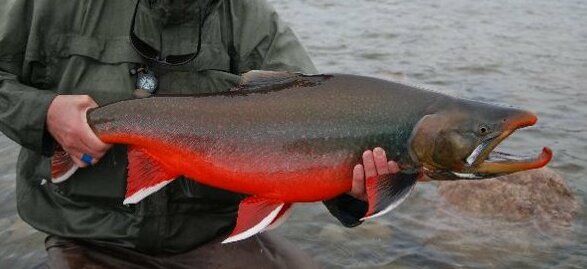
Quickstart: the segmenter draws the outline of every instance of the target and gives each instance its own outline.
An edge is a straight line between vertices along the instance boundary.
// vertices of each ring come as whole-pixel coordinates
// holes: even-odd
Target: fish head
[[[438,180],[475,179],[489,178],[511,173],[542,167],[548,163],[552,157],[552,151],[545,147],[537,157],[523,158],[510,154],[493,151],[500,143],[518,129],[534,125],[537,120],[536,115],[528,111],[512,108],[504,107],[466,100],[455,103],[448,108],[425,116],[419,121],[414,130],[410,139],[410,156],[418,163],[422,165],[424,172],[429,178]]]

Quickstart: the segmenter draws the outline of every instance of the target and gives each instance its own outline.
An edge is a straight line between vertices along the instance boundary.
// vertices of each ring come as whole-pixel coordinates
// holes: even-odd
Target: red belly
[[[321,163],[304,162],[304,164],[295,163],[298,158],[293,158],[276,151],[274,156],[263,155],[263,161],[259,162],[254,153],[245,153],[237,154],[232,151],[218,151],[213,154],[200,152],[176,145],[148,138],[125,134],[110,134],[99,137],[107,143],[119,143],[132,144],[143,148],[148,154],[165,168],[175,174],[183,175],[200,183],[221,189],[273,199],[285,202],[313,202],[332,198],[350,190],[352,181],[352,166],[348,160],[342,159],[337,160],[327,159]],[[275,167],[288,167],[290,166],[295,168],[276,170]]]

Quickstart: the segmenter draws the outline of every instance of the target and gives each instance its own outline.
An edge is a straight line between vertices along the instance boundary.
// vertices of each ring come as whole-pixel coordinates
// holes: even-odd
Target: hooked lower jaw
[[[538,157],[521,159],[505,158],[502,160],[492,160],[489,156],[497,146],[500,143],[518,129],[534,125],[537,120],[536,116],[531,113],[527,113],[511,120],[504,125],[505,130],[501,135],[489,139],[483,142],[477,147],[473,151],[466,159],[466,168],[461,172],[452,172],[456,175],[463,178],[482,178],[506,174],[543,167],[551,160],[553,155],[551,149],[544,147]],[[502,154],[502,157],[511,155]]]
[[[476,167],[475,172],[479,174],[507,174],[516,172],[521,171],[533,169],[540,168],[544,166],[551,160],[553,155],[552,150],[545,146],[537,157],[531,159],[519,160],[492,161],[485,161],[480,164]]]

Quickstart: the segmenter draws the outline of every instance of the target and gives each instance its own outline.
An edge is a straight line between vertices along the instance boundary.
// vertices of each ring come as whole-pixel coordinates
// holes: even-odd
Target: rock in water
[[[508,175],[496,178],[476,181],[444,181],[439,184],[438,193],[451,205],[459,211],[477,217],[484,217],[499,218],[511,221],[536,221],[542,229],[555,225],[570,226],[580,207],[573,194],[561,176],[547,168],[542,168]]]

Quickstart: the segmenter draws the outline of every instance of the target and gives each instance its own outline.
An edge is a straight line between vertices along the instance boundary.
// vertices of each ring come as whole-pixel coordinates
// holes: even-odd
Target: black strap
[[[227,28],[228,26],[228,37],[227,35],[228,43],[228,52],[230,60],[230,73],[238,75],[240,73],[238,65],[238,54],[237,54],[234,42],[234,29],[233,25],[234,25],[232,13],[232,9],[231,0],[225,0],[224,10],[224,14],[228,23]]]

